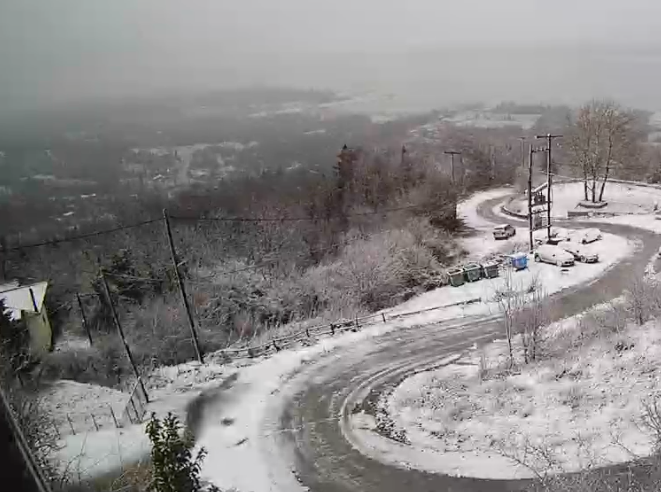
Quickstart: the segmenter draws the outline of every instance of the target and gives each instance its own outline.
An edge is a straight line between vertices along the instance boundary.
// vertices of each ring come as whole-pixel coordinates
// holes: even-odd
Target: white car
[[[563,242],[559,244],[560,248],[569,253],[573,255],[575,260],[580,262],[587,263],[595,263],[599,261],[599,257],[598,254],[590,251],[584,246],[575,242]]]
[[[574,255],[555,245],[546,244],[538,247],[534,253],[534,260],[537,262],[544,262],[556,265],[562,267],[573,266],[575,262]]]
[[[602,234],[600,230],[596,228],[589,228],[575,231],[569,238],[570,241],[582,244],[588,244],[602,239]]]
[[[548,243],[552,244],[556,244],[563,241],[567,240],[570,236],[568,230],[563,228],[557,227],[551,227],[551,241],[548,240],[548,232],[546,228],[540,229],[534,232],[533,235],[534,242],[539,245]]]

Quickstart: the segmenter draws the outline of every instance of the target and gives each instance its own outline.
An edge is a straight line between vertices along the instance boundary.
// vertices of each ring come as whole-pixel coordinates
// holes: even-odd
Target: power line
[[[65,238],[18,246],[13,247],[2,250],[6,252],[26,249],[57,244],[79,240],[117,232],[124,230],[135,228],[161,221],[164,220],[161,218],[143,221],[133,224],[117,227],[110,229],[102,230],[76,236]]]
[[[132,224],[75,236],[29,244],[16,246],[4,249],[0,248],[0,252],[6,252],[17,251],[44,246],[51,246],[63,243],[70,242],[113,233],[129,229],[136,228],[162,221],[162,218],[156,218]],[[326,217],[315,216],[311,217],[290,217],[268,218],[246,217],[225,217],[213,218],[201,217],[169,216],[174,220],[206,222],[244,222],[248,223],[271,222],[312,222],[320,220],[326,220]],[[344,215],[344,217],[357,217],[378,215],[424,207],[423,203],[368,212],[357,213]]]
[[[245,217],[219,217],[213,218],[201,217],[171,216],[169,217],[174,220],[209,222],[252,222],[256,223],[263,222],[301,222],[322,220],[326,220],[326,217],[315,216],[309,217],[291,217],[269,218]],[[423,204],[410,205],[369,212],[357,213],[343,215],[343,217],[354,217],[378,215],[423,207]]]

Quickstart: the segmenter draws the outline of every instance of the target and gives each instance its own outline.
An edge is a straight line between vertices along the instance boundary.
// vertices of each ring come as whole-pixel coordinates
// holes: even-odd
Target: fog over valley
[[[661,107],[661,98],[655,90],[661,80],[661,4],[652,0],[610,0],[556,1],[552,6],[539,0],[511,0],[496,2],[484,0],[383,2],[372,0],[323,2],[315,0],[248,0],[240,2],[205,0],[182,2],[171,0],[66,0],[59,2],[1,0],[0,11],[0,103],[3,113],[105,99],[177,94],[256,85],[277,85],[394,95],[398,106],[415,110],[468,101],[515,100],[574,103],[589,97],[610,96],[628,104],[656,109]]]

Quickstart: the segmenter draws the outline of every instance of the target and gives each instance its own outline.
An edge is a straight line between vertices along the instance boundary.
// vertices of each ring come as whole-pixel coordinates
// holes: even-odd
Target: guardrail
[[[481,302],[482,298],[473,298],[468,300],[454,303],[446,304],[409,312],[389,314],[381,312],[361,317],[356,317],[352,319],[345,319],[330,323],[303,328],[292,334],[271,339],[263,343],[244,347],[223,349],[215,353],[235,358],[247,357],[251,358],[266,354],[270,350],[278,351],[290,347],[297,342],[317,337],[328,335],[332,336],[339,333],[349,331],[357,331],[363,327],[391,321],[414,315],[445,308],[469,305]]]

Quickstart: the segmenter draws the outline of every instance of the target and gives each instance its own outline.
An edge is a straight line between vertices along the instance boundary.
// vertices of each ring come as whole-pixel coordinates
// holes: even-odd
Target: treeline
[[[181,268],[205,352],[252,339],[284,325],[350,317],[397,304],[419,292],[443,285],[446,281],[445,270],[462,255],[453,238],[462,225],[456,216],[456,201],[469,192],[510,180],[518,164],[495,151],[493,145],[468,134],[453,141],[465,153],[452,175],[446,157],[423,145],[387,149],[346,147],[336,154],[335,164],[324,173],[302,168],[288,172],[277,171],[216,183],[179,193],[167,200],[159,196],[146,196],[125,205],[120,215],[126,224],[142,217],[159,217],[163,208],[168,208]],[[2,256],[7,278],[51,280],[48,301],[53,323],[61,331],[83,335],[81,318],[74,294],[80,293],[96,346],[73,356],[67,352],[54,352],[45,363],[45,375],[117,385],[129,371],[116,338],[108,304],[98,277],[100,266],[107,270],[111,294],[137,360],[143,365],[177,363],[194,357],[186,318],[176,285],[162,221],[69,243],[12,251]]]

